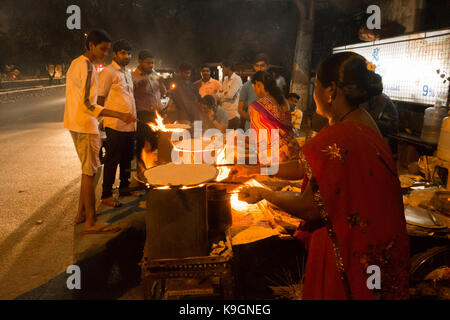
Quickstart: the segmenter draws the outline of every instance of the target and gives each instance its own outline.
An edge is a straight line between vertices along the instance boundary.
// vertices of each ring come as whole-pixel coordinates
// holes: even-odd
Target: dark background
[[[161,62],[160,67],[175,67],[182,61],[188,61],[197,66],[204,62],[219,62],[227,57],[239,62],[250,62],[256,53],[265,52],[271,57],[271,64],[284,67],[284,76],[289,80],[293,62],[299,18],[298,10],[292,1],[268,0],[38,0],[0,0],[0,67],[7,63],[16,65],[23,74],[37,74],[44,71],[46,63],[67,64],[84,51],[84,34],[94,27],[101,27],[110,33],[115,40],[122,38],[128,39],[134,47],[135,59],[138,50],[148,47]],[[336,46],[359,42],[358,29],[366,21],[365,8],[373,2],[385,2],[389,0],[370,1],[364,0],[316,0],[312,58],[312,70]],[[421,30],[430,30],[448,26],[448,10],[450,0],[427,0]],[[69,16],[66,12],[67,6],[77,4],[81,9],[81,30],[67,30],[66,21]],[[402,34],[402,26],[383,26],[382,30],[388,30],[387,37]]]

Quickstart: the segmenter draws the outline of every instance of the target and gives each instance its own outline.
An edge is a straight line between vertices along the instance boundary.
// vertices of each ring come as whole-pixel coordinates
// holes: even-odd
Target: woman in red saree
[[[292,168],[296,168],[297,175],[304,175],[304,188],[301,195],[287,192],[275,192],[260,188],[247,188],[241,191],[240,199],[253,203],[266,199],[292,214],[305,220],[297,232],[298,238],[305,240],[309,249],[303,294],[303,299],[408,299],[409,247],[400,185],[390,149],[380,134],[373,120],[365,110],[358,108],[359,104],[382,91],[381,77],[375,73],[364,58],[354,53],[347,52],[333,55],[323,62],[319,68],[315,82],[314,97],[318,113],[329,119],[329,125],[303,147],[299,162],[280,166],[279,176],[293,178]],[[380,283],[375,281],[378,272]]]
[[[284,98],[281,90],[277,87],[275,79],[268,73],[263,71],[257,71],[252,79],[255,94],[260,98],[249,106],[249,112],[251,123],[251,128],[255,130],[258,138],[258,151],[260,155],[266,155],[270,159],[277,159],[277,162],[283,162],[291,160],[298,159],[300,148],[294,134],[291,119],[291,115],[288,103]],[[272,150],[271,146],[275,144],[273,139],[277,140],[279,153],[276,155],[272,155]],[[274,129],[278,130],[278,135],[272,136],[270,131]],[[261,135],[262,132],[267,133]]]

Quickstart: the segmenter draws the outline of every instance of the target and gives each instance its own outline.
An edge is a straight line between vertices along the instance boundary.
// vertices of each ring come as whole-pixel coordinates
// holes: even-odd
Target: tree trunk
[[[299,105],[302,110],[306,110],[308,104],[310,76],[310,68],[312,47],[314,20],[314,0],[294,0],[294,2],[297,6],[299,10],[300,18],[295,50],[293,68],[291,83],[291,91],[299,94],[300,98]]]

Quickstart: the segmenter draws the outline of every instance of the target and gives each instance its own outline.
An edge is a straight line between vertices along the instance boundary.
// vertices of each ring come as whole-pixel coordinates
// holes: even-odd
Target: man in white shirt
[[[135,123],[128,123],[116,118],[104,117],[104,126],[107,137],[106,142],[106,155],[104,163],[103,192],[102,190],[102,203],[112,207],[117,207],[122,204],[114,198],[112,193],[112,189],[115,179],[117,167],[120,164],[120,179],[119,192],[120,196],[138,195],[130,192],[129,188],[131,172],[131,161],[133,157],[134,142],[136,126]],[[103,69],[99,76],[98,104],[104,105],[105,109],[120,112],[130,113],[136,117],[136,109],[133,91],[134,91],[131,73],[126,67],[129,63],[131,58],[131,46],[127,40],[119,40],[113,44],[113,59],[112,63]]]
[[[224,78],[221,91],[219,91],[218,96],[220,102],[220,106],[227,111],[228,115],[228,129],[236,129],[240,128],[240,116],[238,111],[239,95],[242,85],[242,80],[237,74],[233,72],[234,66],[232,62],[227,60],[222,63]]]
[[[217,103],[217,94],[220,90],[221,89],[221,85],[219,81],[211,77],[211,72],[210,68],[206,65],[201,66],[201,79],[195,82],[194,86],[198,91],[201,98],[205,97],[206,95],[210,95],[214,97],[214,98]]]
[[[97,88],[98,82],[96,69],[94,64],[101,63],[108,54],[111,44],[111,38],[104,30],[94,29],[88,35],[86,41],[86,53],[73,60],[66,74],[66,103],[64,117],[64,127],[70,131],[78,156],[82,165],[82,172],[79,205],[75,223],[85,222],[84,233],[99,233],[116,232],[120,230],[107,224],[103,225],[96,221],[95,210],[95,196],[94,181],[97,170],[100,166],[99,153],[101,142],[98,129],[98,116],[107,116],[121,119],[124,123],[132,123],[137,120],[132,114],[108,110],[97,104]]]

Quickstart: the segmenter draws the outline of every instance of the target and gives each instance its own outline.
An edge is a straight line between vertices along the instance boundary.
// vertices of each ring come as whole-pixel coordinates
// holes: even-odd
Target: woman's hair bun
[[[263,83],[265,90],[276,100],[279,105],[283,105],[285,103],[283,94],[280,88],[277,86],[275,78],[268,72],[264,71],[258,71],[252,76],[251,81],[254,84],[258,81]]]
[[[358,107],[362,103],[368,101],[369,99],[382,93],[383,89],[382,80],[381,76],[373,71],[369,70],[368,63],[361,55],[351,52],[344,52],[332,55],[321,64],[318,71],[318,78],[324,86],[329,86],[333,81],[341,88],[348,103],[354,107]]]

